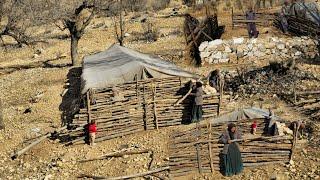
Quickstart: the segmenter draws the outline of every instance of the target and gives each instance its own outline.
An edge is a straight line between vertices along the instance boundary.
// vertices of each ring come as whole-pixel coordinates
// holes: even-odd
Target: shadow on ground
[[[17,65],[4,67],[0,67],[0,75],[10,74],[17,71],[29,69],[40,68],[59,68],[68,67],[72,65],[70,64],[51,64],[51,61],[59,60],[61,58],[55,58],[53,59],[49,59],[43,62],[38,62],[32,63],[25,65]]]
[[[72,118],[75,113],[79,110],[80,106],[81,94],[80,90],[81,78],[81,74],[82,70],[81,67],[75,67],[70,69],[67,75],[67,81],[68,85],[66,85],[65,89],[67,89],[67,92],[63,95],[61,105],[60,103],[59,110],[63,112],[62,115],[61,120],[62,126],[66,125],[72,122]]]

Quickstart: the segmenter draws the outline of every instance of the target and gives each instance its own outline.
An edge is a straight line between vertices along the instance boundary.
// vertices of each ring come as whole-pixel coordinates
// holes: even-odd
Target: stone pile
[[[199,48],[202,64],[207,63],[212,64],[216,63],[220,63],[233,62],[239,59],[250,60],[254,61],[267,60],[278,60],[297,59],[302,57],[307,58],[313,58],[317,55],[318,51],[317,46],[318,42],[305,36],[301,37],[287,37],[283,38],[275,37],[269,37],[253,39],[239,38],[235,38],[228,40],[224,40],[218,39],[210,42],[206,41],[201,44]]]

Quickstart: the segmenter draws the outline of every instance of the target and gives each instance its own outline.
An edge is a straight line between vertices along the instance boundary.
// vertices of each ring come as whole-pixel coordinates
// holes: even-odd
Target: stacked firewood
[[[171,140],[169,144],[170,156],[170,172],[174,177],[186,175],[194,171],[201,173],[207,173],[219,170],[221,152],[224,145],[218,142],[221,133],[225,131],[228,122],[222,123],[202,124],[183,132],[176,132],[171,136]],[[250,130],[251,130],[250,125],[252,121],[246,120],[238,122],[235,122],[247,141],[243,143],[239,142],[242,159],[245,167],[259,166],[264,165],[278,163],[284,163],[289,162],[293,146],[293,137],[289,136],[265,136],[266,121],[262,119],[257,119],[258,127],[256,135],[249,136]]]
[[[83,143],[84,135],[83,126],[94,119],[97,124],[98,131],[96,140],[97,142],[122,136],[135,133],[141,131],[177,125],[190,122],[190,118],[191,114],[193,97],[189,95],[183,98],[191,89],[179,78],[167,78],[165,79],[150,79],[108,87],[101,89],[91,89],[87,94],[87,103],[86,107],[80,110],[73,120],[73,125],[80,126],[76,131],[69,132],[73,139],[72,143]],[[219,111],[221,101],[219,93],[210,95],[205,95],[203,109],[205,118],[216,116]],[[115,97],[115,88],[120,93]]]

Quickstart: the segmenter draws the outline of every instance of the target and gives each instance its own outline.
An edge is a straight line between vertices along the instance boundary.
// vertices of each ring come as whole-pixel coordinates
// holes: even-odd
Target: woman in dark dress
[[[227,131],[222,134],[220,138],[220,143],[223,143],[224,145],[223,151],[221,157],[221,169],[222,173],[226,176],[230,176],[238,174],[242,172],[243,168],[243,164],[240,151],[239,146],[237,142],[232,142],[232,140],[237,139],[241,139],[241,135],[239,131],[237,129],[235,124],[232,123],[228,125],[228,127]]]

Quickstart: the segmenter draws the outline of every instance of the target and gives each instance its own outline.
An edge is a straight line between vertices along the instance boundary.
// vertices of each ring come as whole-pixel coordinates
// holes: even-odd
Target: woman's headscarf
[[[235,133],[230,130],[234,127],[235,127],[237,126],[233,123],[229,123],[231,124],[228,124],[228,130],[230,138],[232,141],[234,139],[234,135]]]

